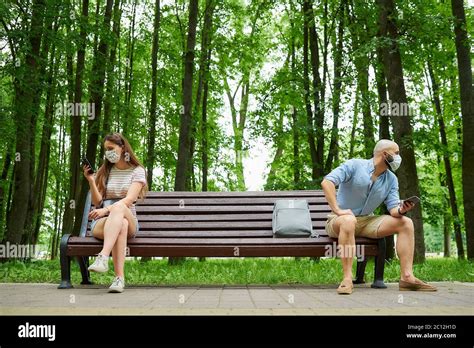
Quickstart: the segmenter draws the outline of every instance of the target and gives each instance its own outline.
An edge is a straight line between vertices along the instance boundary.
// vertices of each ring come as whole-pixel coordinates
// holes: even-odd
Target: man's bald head
[[[379,153],[384,151],[393,152],[397,152],[399,151],[399,147],[397,143],[393,141],[386,139],[380,139],[376,144],[373,151],[374,156]]]

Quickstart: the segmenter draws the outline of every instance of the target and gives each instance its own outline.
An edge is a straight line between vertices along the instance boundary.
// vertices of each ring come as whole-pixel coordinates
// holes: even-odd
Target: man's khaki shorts
[[[378,238],[377,233],[381,223],[388,215],[369,215],[365,216],[356,216],[355,236],[359,237]],[[333,225],[336,217],[339,217],[335,214],[329,214],[326,223],[325,229],[328,236],[334,238],[338,238],[337,234],[333,230]]]

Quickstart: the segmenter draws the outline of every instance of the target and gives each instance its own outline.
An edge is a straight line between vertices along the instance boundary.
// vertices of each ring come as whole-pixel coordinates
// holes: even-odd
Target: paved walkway
[[[338,295],[335,290],[338,285],[318,286],[208,286],[158,287],[130,286],[121,294],[107,294],[107,287],[98,285],[84,286],[79,285],[67,290],[58,290],[56,284],[22,284],[4,283],[0,284],[0,315],[72,315],[76,314],[153,315],[201,315],[224,314],[245,315],[253,314],[270,315],[448,315],[474,315],[474,283],[446,282],[433,283],[440,289],[436,293],[421,292],[398,292],[398,284],[388,284],[388,289],[371,289],[368,284],[356,285],[354,293],[349,296]]]

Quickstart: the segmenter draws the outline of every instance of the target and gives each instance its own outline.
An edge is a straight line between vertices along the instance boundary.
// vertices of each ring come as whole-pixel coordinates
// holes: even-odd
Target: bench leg
[[[365,283],[364,278],[365,270],[367,262],[367,258],[363,257],[365,258],[361,261],[358,260],[357,262],[356,279],[352,282],[355,284],[361,284]]]
[[[384,283],[384,271],[385,261],[386,247],[386,243],[385,238],[381,238],[379,239],[378,240],[378,254],[375,258],[374,281],[371,286],[371,288],[387,288],[387,287]]]
[[[81,284],[85,285],[89,285],[93,284],[90,279],[90,272],[88,271],[89,261],[89,257],[87,256],[79,256],[76,258],[79,264],[82,277],[82,281]]]
[[[61,238],[60,249],[60,254],[61,276],[61,282],[57,289],[67,289],[73,287],[70,280],[70,271],[71,257],[67,255],[67,245],[70,234],[66,234]]]

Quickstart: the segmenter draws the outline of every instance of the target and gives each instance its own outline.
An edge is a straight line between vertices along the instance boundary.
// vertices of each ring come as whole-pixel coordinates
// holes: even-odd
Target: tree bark
[[[71,129],[70,133],[71,139],[69,168],[70,178],[68,193],[68,198],[65,203],[62,228],[62,235],[67,234],[72,234],[74,226],[77,207],[79,196],[79,188],[81,176],[81,169],[80,165],[81,159],[81,142],[82,124],[81,115],[70,115],[71,123]],[[80,22],[80,31],[78,43],[75,83],[74,101],[74,105],[78,105],[82,102],[83,86],[82,86],[85,63],[85,54],[87,38],[89,0],[83,0],[82,5],[82,16]]]
[[[205,5],[204,22],[201,37],[201,49],[199,61],[199,69],[195,105],[194,103],[193,111],[194,118],[190,130],[191,134],[190,139],[190,158],[188,171],[194,179],[194,155],[196,143],[199,139],[201,135],[197,132],[198,128],[202,128],[200,123],[202,115],[200,109],[202,101],[204,84],[207,77],[208,72],[207,70],[208,64],[207,60],[209,55],[210,38],[212,27],[212,20],[215,4],[213,0],[207,0]],[[192,187],[195,188],[195,182]],[[188,186],[192,186],[189,183]]]
[[[128,52],[127,63],[125,73],[125,105],[127,112],[123,116],[123,124],[122,122],[123,129],[122,131],[123,135],[127,137],[129,133],[129,122],[131,110],[131,103],[133,87],[133,73],[135,41],[136,6],[137,7],[138,0],[135,0],[132,7],[132,20],[130,24],[130,28],[128,46]]]
[[[200,70],[203,69],[202,79],[203,83],[202,110],[201,115],[201,143],[202,165],[202,191],[208,191],[208,147],[207,112],[209,85],[210,63],[212,50],[211,46],[212,34],[212,20],[215,7],[215,4],[213,0],[208,0],[206,7],[202,42],[202,54],[206,54],[206,56],[202,63]],[[200,98],[197,98],[199,104]],[[207,50],[203,50],[205,46]]]
[[[399,192],[402,197],[408,197],[413,195],[420,196],[420,192],[413,141],[413,130],[409,120],[410,115],[408,105],[404,82],[401,57],[397,42],[398,38],[398,31],[395,20],[395,12],[393,0],[377,0],[379,11],[379,23],[381,36],[386,39],[389,44],[383,46],[384,66],[388,84],[388,90],[392,103],[397,103],[400,107],[401,115],[392,115],[391,119],[393,126],[395,141],[399,144],[400,150],[400,154],[403,159],[403,164],[398,171],[399,185]],[[411,212],[411,217],[414,224],[415,238],[414,262],[423,262],[425,259],[425,250],[421,204],[417,204]]]
[[[189,13],[189,18],[187,42],[185,56],[185,62],[183,84],[183,111],[180,116],[179,146],[178,151],[178,159],[176,168],[175,183],[174,191],[185,191],[189,189],[187,186],[188,178],[188,167],[190,159],[190,128],[193,120],[192,109],[194,59],[195,55],[196,32],[198,12],[198,0],[190,0]]]
[[[471,62],[471,58],[465,13],[463,0],[451,0],[452,13],[455,18],[455,24],[454,28],[455,36],[455,43],[457,55],[461,108],[462,120],[462,134],[463,138],[462,149],[462,175],[464,214],[466,234],[467,254],[468,259],[474,259],[474,180],[472,180],[472,174],[474,171],[474,94]]]
[[[304,19],[303,36],[303,85],[304,101],[306,113],[306,126],[307,140],[309,144],[312,168],[312,180],[316,182],[319,176],[318,159],[318,154],[315,142],[315,136],[313,116],[313,112],[311,108],[310,97],[309,66],[309,54],[308,50],[309,30],[309,4],[308,0],[304,0],[303,5],[303,15]]]
[[[324,110],[321,102],[324,102],[325,87],[322,83],[319,73],[320,62],[319,57],[318,36],[315,27],[315,19],[312,5],[309,0],[305,0],[306,5],[305,16],[307,21],[309,36],[309,43],[311,63],[313,95],[314,111],[314,123],[316,142],[316,180],[322,179],[324,172]],[[327,2],[325,6],[327,13]]]
[[[107,73],[106,90],[104,100],[104,117],[102,129],[102,139],[111,131],[112,125],[112,103],[114,96],[115,73],[114,69],[117,59],[117,51],[120,35],[120,21],[122,12],[120,6],[121,0],[114,0],[113,16],[112,43],[110,51],[109,60],[107,67]],[[103,158],[104,149],[100,146],[99,158]],[[117,109],[117,105],[115,105],[115,109]]]
[[[370,104],[369,77],[369,66],[370,66],[368,54],[359,52],[354,58],[354,63],[357,73],[357,86],[360,93],[360,101],[362,113],[363,133],[363,138],[365,157],[372,157],[375,143],[373,117],[372,119]],[[355,14],[350,12],[349,5],[348,3],[348,16],[350,23],[348,27],[351,33],[353,51],[356,52],[360,50],[362,45],[367,44],[368,40],[367,33],[368,30],[365,18],[356,18]]]
[[[21,77],[17,79],[22,83],[15,85],[15,110],[16,132],[17,138],[14,171],[14,189],[7,227],[6,240],[14,245],[22,242],[25,230],[26,220],[32,187],[32,179],[31,166],[34,160],[34,147],[32,143],[33,139],[31,135],[31,127],[34,122],[34,101],[40,89],[39,80],[40,78],[39,73],[40,67],[38,63],[38,58],[40,54],[40,46],[43,33],[43,15],[45,8],[44,0],[36,0],[32,2],[31,24],[27,39],[30,48],[25,52],[25,58],[17,72]]]
[[[88,131],[86,156],[94,167],[96,159],[98,140],[100,132],[100,121],[102,109],[102,103],[104,92],[104,87],[108,46],[108,36],[111,35],[110,30],[110,26],[113,3],[113,0],[107,0],[104,15],[103,27],[101,33],[100,40],[96,56],[94,57],[94,61],[92,69],[91,81],[89,86],[90,102],[93,106],[94,110],[94,118],[88,121]],[[82,215],[85,203],[85,200],[89,187],[83,175],[81,177],[80,192],[76,212],[74,230],[74,234],[79,232],[82,220]]]
[[[458,258],[464,259],[464,250],[461,229],[461,222],[459,214],[452,172],[449,149],[446,132],[446,127],[444,122],[439,93],[439,85],[431,65],[428,60],[428,72],[430,77],[432,90],[433,102],[437,117],[437,121],[440,135],[441,147],[443,154],[443,158],[446,175],[446,183],[448,187],[450,205],[453,218],[453,225],[455,234],[457,250],[458,250]]]
[[[46,192],[49,173],[50,154],[51,146],[51,138],[54,122],[54,108],[56,96],[56,83],[59,66],[57,62],[61,57],[55,57],[55,46],[52,46],[51,61],[47,79],[47,84],[48,88],[46,100],[46,105],[44,115],[43,130],[41,138],[41,141],[36,178],[34,189],[34,199],[32,207],[33,209],[31,225],[33,232],[32,238],[31,240],[32,244],[36,244],[39,234],[43,210],[46,197]]]
[[[338,126],[340,107],[342,84],[342,68],[343,70],[342,62],[343,48],[344,26],[344,15],[343,6],[344,2],[343,0],[339,9],[339,19],[337,33],[337,42],[334,51],[334,78],[333,83],[334,85],[332,102],[333,120],[331,132],[331,136],[329,148],[325,166],[325,172],[328,173],[331,171],[334,159],[337,157],[337,153],[339,148],[338,143]]]
[[[377,47],[377,61],[374,65],[374,69],[376,73],[376,82],[378,95],[379,107],[379,139],[391,139],[390,135],[389,120],[389,115],[382,115],[382,111],[386,106],[388,101],[387,96],[387,92],[386,79],[383,67],[383,54],[380,47]]]
[[[159,43],[160,17],[160,0],[156,0],[155,3],[154,26],[151,58],[152,74],[151,98],[150,103],[150,112],[148,145],[147,158],[147,180],[149,189],[153,190],[153,170],[156,159],[155,147],[156,129],[156,125],[157,117],[156,113],[157,103],[157,83],[158,85],[157,66]]]
[[[295,103],[293,103],[292,108],[292,125],[293,147],[293,183],[294,189],[298,189],[300,184],[300,160],[299,149],[300,145],[299,136],[300,138],[299,129],[300,125],[299,121],[297,108]],[[291,75],[295,80],[297,79],[296,64],[295,39],[294,34],[294,24],[292,19],[290,23],[292,29],[291,46]],[[293,90],[296,90],[296,83],[293,83],[292,86]]]

